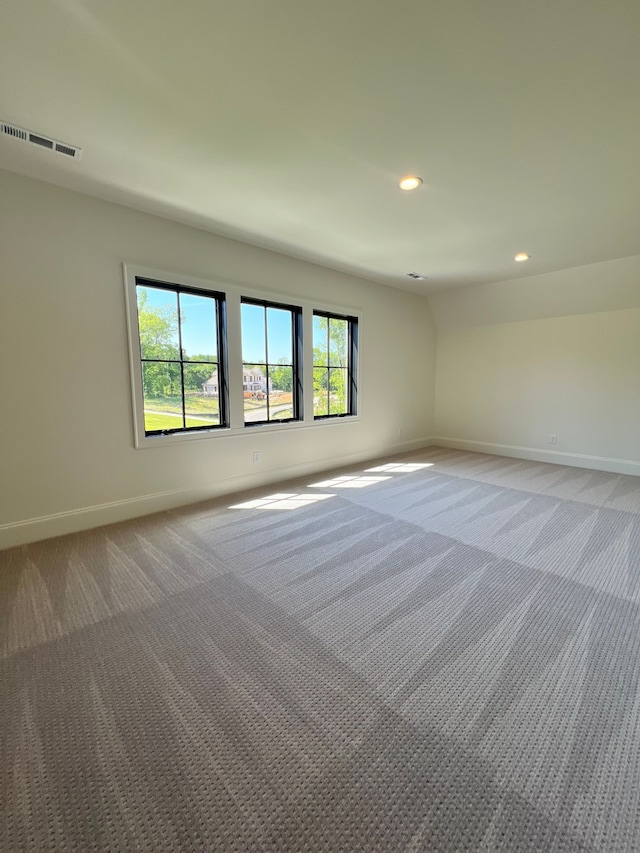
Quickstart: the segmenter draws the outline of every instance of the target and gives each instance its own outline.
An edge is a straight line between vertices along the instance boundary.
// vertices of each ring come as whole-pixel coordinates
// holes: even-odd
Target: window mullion
[[[180,363],[181,390],[182,412],[183,429],[186,429],[186,413],[185,390],[184,363],[181,359]]]
[[[326,373],[326,388],[327,404],[326,411],[328,417],[331,413],[331,403],[330,384],[331,374],[330,370],[331,364],[330,341],[330,329],[331,319],[327,316],[327,326],[326,349],[327,356],[326,359],[327,364]]]
[[[222,368],[227,362],[226,317],[226,304],[217,300],[215,304],[217,329],[217,339],[216,366],[219,378],[218,387],[218,399],[219,421],[221,423],[228,424],[230,415],[229,410],[229,397],[226,371]]]
[[[265,366],[266,390],[266,405],[267,411],[266,420],[270,422],[270,372],[268,360]]]
[[[268,331],[267,308],[265,305],[264,310],[264,327],[265,349],[265,373],[266,387],[265,391],[266,401],[266,410],[267,408],[266,420],[270,422],[270,395],[269,372],[269,350]]]
[[[186,415],[185,392],[184,367],[184,362],[183,358],[184,354],[182,336],[182,321],[181,298],[180,292],[177,292],[178,318],[178,337],[179,357],[181,388],[182,416],[182,423],[183,429],[186,429]]]

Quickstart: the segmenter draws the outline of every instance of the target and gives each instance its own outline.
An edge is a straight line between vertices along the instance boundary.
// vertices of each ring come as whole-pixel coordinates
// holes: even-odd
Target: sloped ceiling
[[[0,138],[0,167],[145,210],[416,292],[512,279],[640,253],[640,4],[625,0],[321,0],[3,0],[0,33],[0,119],[83,147],[79,163],[9,138]],[[425,184],[412,194],[399,191],[396,181],[407,172],[421,175]],[[517,251],[530,252],[532,260],[518,266],[512,259]],[[428,277],[416,283],[405,276],[411,270]]]

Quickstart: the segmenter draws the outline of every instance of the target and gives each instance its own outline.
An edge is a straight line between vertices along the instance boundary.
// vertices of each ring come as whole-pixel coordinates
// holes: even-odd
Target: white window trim
[[[165,270],[155,269],[125,262],[123,266],[133,424],[134,446],[138,449],[158,448],[193,441],[208,441],[243,436],[254,441],[257,433],[305,429],[342,428],[360,422],[363,405],[360,380],[363,331],[363,309],[335,302],[317,301],[288,292],[280,292],[230,284],[211,279],[203,279]],[[136,278],[143,278],[225,294],[227,331],[227,364],[229,388],[229,426],[193,432],[180,432],[167,435],[146,435],[144,424],[144,405],[137,309]],[[263,423],[248,426],[244,424],[243,394],[236,391],[242,388],[241,297],[299,305],[302,310],[303,338],[303,420]],[[333,418],[313,419],[313,310],[352,316],[358,321],[359,356],[356,371],[358,386],[358,401],[357,414]]]

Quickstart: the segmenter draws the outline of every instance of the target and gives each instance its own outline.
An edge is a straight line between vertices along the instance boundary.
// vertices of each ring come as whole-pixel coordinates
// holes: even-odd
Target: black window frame
[[[358,408],[358,317],[317,309],[313,309],[313,317],[322,317],[330,320],[334,319],[347,322],[348,337],[347,348],[347,411],[341,413],[313,414],[314,420],[326,420],[356,416]],[[330,344],[327,340],[327,365],[316,364],[315,355],[312,360],[312,369],[315,378],[315,369],[325,369],[328,374],[332,367],[330,360]],[[312,348],[315,343],[314,329],[312,327]],[[327,394],[331,393],[327,382]]]
[[[247,422],[244,418],[244,386],[243,390],[243,422],[245,428],[249,428],[267,425],[277,425],[303,421],[303,387],[302,364],[302,307],[270,300],[241,296],[240,302],[241,312],[243,304],[252,305],[264,308],[265,336],[265,362],[245,362],[241,353],[243,381],[247,366],[264,366],[267,386],[266,397],[267,419]],[[274,308],[291,312],[292,334],[292,406],[293,415],[291,418],[277,419],[269,419],[269,367],[283,367],[282,363],[269,363],[267,316],[267,308]],[[242,319],[240,324],[241,348],[243,347]]]
[[[135,305],[136,327],[142,399],[143,423],[145,402],[144,387],[144,363],[155,363],[178,364],[180,368],[180,381],[182,392],[182,426],[169,429],[148,430],[144,426],[144,436],[149,437],[165,435],[188,434],[229,428],[229,401],[226,305],[226,294],[222,292],[154,279],[146,276],[135,275]],[[178,343],[179,359],[149,359],[142,356],[138,307],[138,288],[145,286],[176,293],[178,309]],[[180,294],[192,295],[209,298],[216,303],[216,320],[217,362],[199,362],[184,358],[184,350],[182,346],[182,325],[180,321]],[[184,364],[190,365],[205,364],[217,367],[219,382],[218,400],[219,412],[219,423],[202,426],[186,426],[184,371]]]

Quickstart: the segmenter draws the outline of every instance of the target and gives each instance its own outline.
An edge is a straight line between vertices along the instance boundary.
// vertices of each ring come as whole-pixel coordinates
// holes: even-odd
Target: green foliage
[[[347,367],[348,359],[347,348],[348,350],[348,323],[346,320],[330,318],[329,323],[329,363],[331,367],[338,367],[342,368]]]
[[[163,359],[172,360],[179,359],[178,338],[178,321],[177,312],[168,307],[151,307],[148,303],[148,293],[143,289],[139,289],[137,302],[138,308],[138,321],[142,359]]]
[[[213,356],[209,354],[194,355],[190,359],[191,363],[185,364],[182,377],[179,364],[180,356],[178,344],[178,318],[177,311],[170,307],[149,306],[148,293],[141,287],[138,291],[138,319],[141,353],[143,361],[143,382],[145,399],[181,396],[183,380],[185,391],[202,392],[202,385],[210,378],[216,367]],[[155,363],[147,359],[163,359],[172,363]]]
[[[142,369],[144,395],[145,399],[151,398],[182,397],[182,384],[179,363],[143,362]]]
[[[178,324],[177,313],[168,308],[152,308],[148,303],[148,295],[144,289],[138,289],[138,319],[141,353],[142,359],[179,359],[179,350],[177,344],[177,328]],[[172,364],[145,362],[143,366],[143,384],[145,397],[150,396],[154,397],[173,396],[181,393],[181,381],[179,368]]]
[[[150,306],[147,292],[141,287],[138,291],[138,316],[145,404],[150,416],[157,417],[161,413],[181,412],[184,392],[188,412],[217,412],[217,398],[203,398],[202,387],[216,370],[215,356],[204,354],[191,356],[181,363],[178,341],[178,311],[169,306]],[[313,357],[314,413],[318,415],[346,413],[348,396],[348,321],[333,317],[329,318],[316,316],[314,320]],[[280,364],[268,367],[272,390],[289,394],[293,393],[293,369],[283,359]],[[264,365],[247,365],[243,368],[249,373],[254,366],[264,370]]]
[[[186,409],[187,413],[192,415],[213,416],[217,417],[219,410],[218,398],[214,397],[206,397],[201,394],[193,393],[185,396]],[[170,397],[150,397],[148,395],[145,399],[145,408],[147,411],[167,413],[182,414],[182,395]]]
[[[347,369],[330,369],[329,386],[329,406],[330,414],[342,414],[346,412],[347,404]]]
[[[216,363],[205,363],[212,361],[212,356],[206,355],[196,355],[192,357],[190,363],[185,364],[184,375],[184,383],[185,391],[195,391],[201,393],[203,384],[210,378],[216,369]]]
[[[313,372],[314,382],[314,415],[345,414],[347,406],[348,324],[347,320],[315,316],[314,321],[314,346],[313,350],[314,368]]]
[[[269,369],[269,377],[271,380],[273,389],[286,392],[292,392],[293,388],[293,372],[291,366],[271,366]]]

